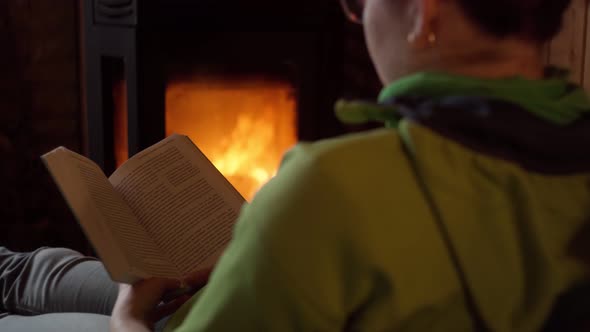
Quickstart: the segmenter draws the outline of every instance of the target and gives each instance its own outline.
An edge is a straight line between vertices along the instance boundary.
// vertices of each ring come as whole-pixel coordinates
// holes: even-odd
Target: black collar
[[[501,100],[476,97],[449,97],[436,101],[415,97],[399,97],[391,101],[401,115],[424,126],[473,150],[516,163],[527,170],[540,173],[556,175],[566,175],[590,172],[590,115],[584,116],[572,124],[561,126],[551,123],[528,112],[517,105]]]

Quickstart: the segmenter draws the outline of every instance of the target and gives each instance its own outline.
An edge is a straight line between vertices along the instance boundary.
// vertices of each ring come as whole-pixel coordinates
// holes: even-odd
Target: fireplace
[[[212,162],[247,199],[252,198],[255,192],[274,175],[284,152],[297,143],[297,107],[294,86],[288,81],[266,76],[214,75],[202,73],[183,79],[172,80],[167,83],[165,99],[165,134],[182,133],[190,137]],[[128,103],[125,80],[119,80],[113,87],[114,116],[114,151],[115,163],[117,167],[127,160],[129,156],[126,103]]]
[[[185,133],[194,140],[213,163],[247,199],[251,199],[255,192],[275,174],[283,153],[297,142],[296,99],[294,87],[289,82],[269,78],[249,76],[244,78],[234,77],[200,75],[189,80],[172,82],[167,86],[166,101],[166,135],[176,132]]]
[[[314,140],[343,133],[345,129],[338,124],[331,111],[333,103],[339,95],[356,84],[362,86],[354,97],[372,97],[378,84],[367,60],[359,31],[347,33],[347,25],[338,8],[338,1],[204,0],[84,0],[82,5],[84,88],[87,128],[88,155],[109,173],[130,156],[173,133],[187,134],[246,198],[251,198],[256,189],[274,175],[284,152],[299,140]],[[351,53],[353,62],[363,59],[356,73],[350,74]]]

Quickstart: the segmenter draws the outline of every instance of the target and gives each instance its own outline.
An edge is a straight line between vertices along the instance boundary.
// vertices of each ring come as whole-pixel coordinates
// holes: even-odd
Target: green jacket
[[[166,328],[176,331],[332,331],[344,330],[375,331],[471,331],[474,323],[473,310],[465,300],[471,297],[477,313],[489,328],[496,331],[536,331],[543,325],[557,296],[589,275],[567,252],[570,241],[590,215],[590,104],[584,92],[560,80],[532,81],[517,78],[502,80],[478,80],[429,72],[406,78],[385,89],[378,105],[355,103],[338,105],[338,115],[347,122],[383,120],[389,128],[340,137],[311,144],[300,144],[288,153],[279,172],[242,211],[232,241],[215,270],[206,289],[176,314]]]

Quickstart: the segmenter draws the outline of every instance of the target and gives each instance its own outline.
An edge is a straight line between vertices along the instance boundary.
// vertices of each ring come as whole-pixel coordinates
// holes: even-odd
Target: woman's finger
[[[175,312],[185,303],[192,297],[184,294],[183,296],[177,298],[169,302],[159,305],[154,311],[152,317],[152,322],[156,322],[167,316],[171,315]]]
[[[203,286],[207,283],[210,275],[212,271],[211,269],[206,269],[208,270],[201,270],[191,274],[191,275],[184,279],[184,282],[188,285],[193,287],[198,286],[202,287]]]

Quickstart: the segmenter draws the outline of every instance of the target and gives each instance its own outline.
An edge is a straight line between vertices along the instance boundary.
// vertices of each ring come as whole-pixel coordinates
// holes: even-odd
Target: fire
[[[209,77],[169,83],[166,95],[166,134],[178,133],[187,134],[219,170],[238,190],[247,200],[251,199],[259,188],[274,176],[284,152],[296,143],[296,106],[293,87],[285,82],[264,80],[259,78],[251,78],[242,80],[213,78]]]

